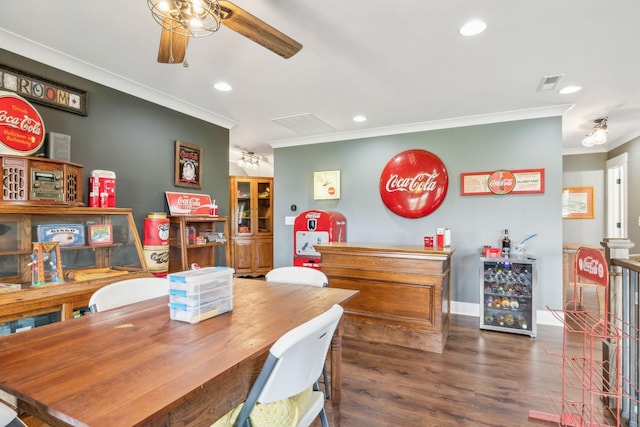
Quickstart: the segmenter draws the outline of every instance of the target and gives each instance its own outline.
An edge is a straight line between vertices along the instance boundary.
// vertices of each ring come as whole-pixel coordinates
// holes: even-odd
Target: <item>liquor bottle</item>
[[[504,229],[504,235],[502,241],[502,255],[504,258],[508,258],[510,253],[510,240],[508,234],[508,229]]]

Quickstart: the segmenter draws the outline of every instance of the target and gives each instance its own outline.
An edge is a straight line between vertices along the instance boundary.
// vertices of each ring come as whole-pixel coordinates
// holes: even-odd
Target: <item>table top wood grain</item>
[[[233,311],[193,325],[169,319],[168,297],[162,297],[46,326],[0,338],[0,389],[16,396],[20,407],[54,424],[80,426],[124,426],[210,423],[242,400],[253,379],[242,373],[236,373],[240,366],[250,364],[253,371],[257,371],[270,347],[284,333],[325,311],[333,305],[345,303],[358,292],[352,290],[268,283],[263,281],[235,278]]]

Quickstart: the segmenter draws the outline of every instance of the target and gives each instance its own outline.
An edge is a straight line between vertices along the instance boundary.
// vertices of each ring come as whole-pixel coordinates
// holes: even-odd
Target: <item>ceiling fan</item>
[[[211,34],[219,29],[220,23],[286,59],[294,55],[302,48],[301,44],[228,0],[146,0],[156,21],[162,26],[162,30],[158,55],[158,63],[184,63],[187,45],[190,37],[199,37]]]

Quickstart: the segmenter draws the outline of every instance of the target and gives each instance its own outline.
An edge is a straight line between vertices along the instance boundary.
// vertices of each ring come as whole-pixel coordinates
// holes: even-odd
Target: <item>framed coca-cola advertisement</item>
[[[202,187],[202,166],[203,148],[199,146],[179,141],[175,141],[175,157],[174,186],[201,189]]]
[[[443,202],[446,196],[448,188],[448,172],[442,160],[434,154],[425,150],[413,149],[396,154],[385,166],[380,176],[379,190],[383,202],[387,208],[398,215],[408,218],[420,218],[428,215],[437,209]]]
[[[461,196],[487,195],[526,194],[544,193],[545,185],[544,169],[533,169],[511,170],[500,169],[494,171],[462,173],[460,181],[461,183]]]

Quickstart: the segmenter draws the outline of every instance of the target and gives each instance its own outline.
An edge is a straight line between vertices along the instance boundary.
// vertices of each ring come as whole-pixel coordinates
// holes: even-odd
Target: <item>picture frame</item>
[[[323,200],[340,199],[340,170],[335,170],[333,171],[320,171],[314,172],[313,188],[314,192],[314,200]]]
[[[562,215],[563,219],[592,219],[595,217],[594,212],[594,187],[590,186],[586,186],[584,187],[567,187],[563,188],[562,199]]]
[[[88,226],[89,245],[94,246],[108,245],[113,244],[113,230],[111,224],[94,224]]]
[[[198,189],[202,189],[202,178],[203,170],[202,166],[203,152],[203,148],[199,146],[180,141],[175,141],[175,160],[174,185],[178,187],[194,188]]]
[[[499,195],[520,194],[533,194],[545,192],[545,174],[544,168],[539,168],[535,169],[529,169],[513,170],[507,171],[514,175],[515,181],[515,186],[510,192]],[[494,171],[486,171],[484,172],[472,172],[460,174],[461,191],[461,196],[472,196],[495,195],[498,194],[490,190],[488,180]]]

